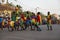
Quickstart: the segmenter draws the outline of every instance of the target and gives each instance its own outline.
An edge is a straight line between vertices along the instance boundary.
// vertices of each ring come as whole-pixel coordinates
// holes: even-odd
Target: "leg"
[[[1,30],[3,30],[3,26],[1,26]]]
[[[25,31],[27,29],[28,25],[26,23],[25,26]]]
[[[47,27],[49,31],[49,24],[47,24]]]
[[[1,22],[0,27],[1,25],[1,30],[3,30],[3,27]]]
[[[32,29],[32,24],[30,25],[31,27],[31,31]]]
[[[35,27],[37,27],[37,31],[41,31],[41,28],[37,26]]]
[[[19,26],[18,24],[17,29],[19,32]]]
[[[11,31],[14,31],[14,26],[11,26]]]
[[[11,26],[6,27],[8,28],[8,31],[10,31],[9,28]]]
[[[47,21],[47,30],[49,30],[49,21]]]
[[[23,30],[23,26],[21,26],[21,32]]]
[[[50,30],[52,30],[52,26],[50,26]]]
[[[14,27],[15,31],[16,29],[16,24]]]
[[[35,30],[35,25],[33,24],[32,23],[31,30]]]

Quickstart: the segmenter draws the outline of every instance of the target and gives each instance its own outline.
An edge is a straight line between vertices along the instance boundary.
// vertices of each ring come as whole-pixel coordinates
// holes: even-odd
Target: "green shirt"
[[[16,21],[16,15],[13,15],[11,19],[13,20],[11,21]]]

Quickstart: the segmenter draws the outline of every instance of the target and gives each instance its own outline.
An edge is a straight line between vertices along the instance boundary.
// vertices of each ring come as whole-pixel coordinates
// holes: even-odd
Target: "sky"
[[[17,5],[17,4],[22,6],[23,11],[27,11],[27,10],[32,12],[36,12],[34,13],[38,12],[38,11],[44,14],[45,15],[47,15],[47,12],[50,11],[52,15],[53,14],[55,13],[60,15],[60,0],[18,0],[16,1],[12,0],[8,0],[10,4],[12,1],[12,4]],[[37,8],[37,11],[36,10]]]

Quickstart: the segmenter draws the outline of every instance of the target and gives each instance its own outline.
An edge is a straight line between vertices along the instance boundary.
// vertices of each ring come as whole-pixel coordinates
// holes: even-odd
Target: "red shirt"
[[[37,15],[37,22],[40,22],[41,16],[39,15]]]

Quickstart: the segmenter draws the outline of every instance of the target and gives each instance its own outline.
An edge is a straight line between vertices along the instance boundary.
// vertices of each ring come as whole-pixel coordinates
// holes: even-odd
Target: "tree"
[[[2,0],[3,3],[5,0]]]
[[[5,2],[5,0],[0,0],[3,2],[1,3]],[[8,2],[8,0],[7,0],[7,4]],[[16,1],[18,0],[13,0]]]
[[[16,1],[18,0],[14,0]]]

